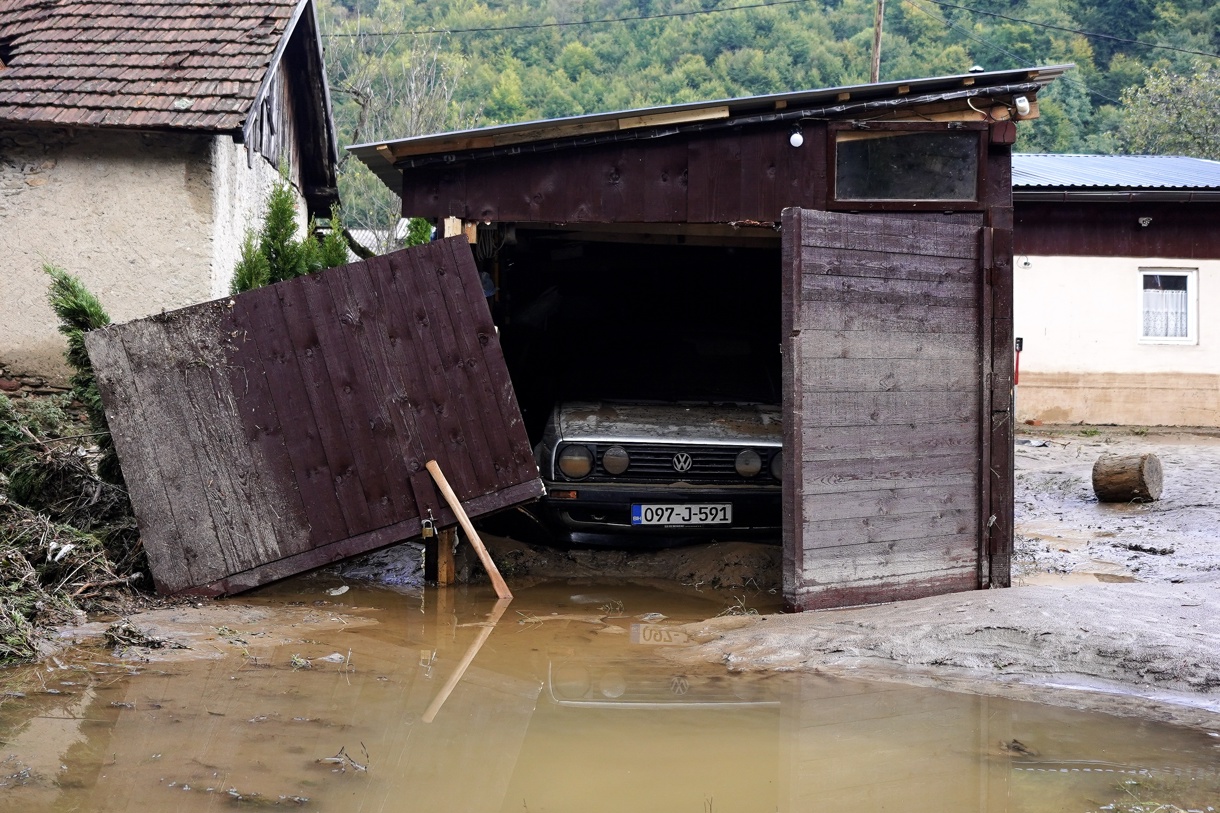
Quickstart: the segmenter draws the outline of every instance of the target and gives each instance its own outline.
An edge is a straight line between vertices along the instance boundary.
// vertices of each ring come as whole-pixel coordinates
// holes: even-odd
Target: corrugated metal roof
[[[1142,155],[1137,156],[1091,155],[1013,154],[1012,159],[1012,184],[1015,192],[1030,188],[1067,190],[1085,188],[1102,190],[1183,189],[1220,190],[1220,161],[1178,156]]]
[[[242,125],[301,0],[13,0],[0,0],[0,39],[9,43],[10,57],[0,74],[0,121],[49,124],[232,130]]]

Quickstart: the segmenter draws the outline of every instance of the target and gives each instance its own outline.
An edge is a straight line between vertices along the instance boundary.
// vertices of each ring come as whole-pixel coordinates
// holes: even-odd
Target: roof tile
[[[247,114],[298,0],[262,0],[238,3],[227,0],[0,0],[0,37],[11,40],[11,58],[0,76],[0,120],[90,125],[234,128]],[[190,105],[174,102],[189,98]]]

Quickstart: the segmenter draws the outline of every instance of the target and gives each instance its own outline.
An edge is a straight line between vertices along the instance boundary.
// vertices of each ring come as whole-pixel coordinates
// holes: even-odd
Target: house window
[[[856,209],[979,209],[985,130],[975,123],[954,122],[950,123],[876,123],[831,125],[830,131],[832,152],[832,207]]]
[[[1192,269],[1141,269],[1141,341],[1152,343],[1169,343],[1192,344],[1197,342],[1196,328],[1197,314],[1196,272]]]

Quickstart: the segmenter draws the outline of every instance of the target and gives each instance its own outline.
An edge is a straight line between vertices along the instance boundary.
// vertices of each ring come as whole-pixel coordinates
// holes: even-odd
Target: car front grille
[[[620,475],[611,475],[602,466],[602,453],[613,444],[589,444],[596,458],[596,466],[593,474],[585,481],[616,482],[670,482],[679,481],[705,483],[773,482],[768,467],[772,456],[779,452],[779,448],[735,446],[713,446],[653,444],[620,444],[628,453],[630,461],[627,471]],[[736,457],[743,448],[753,448],[762,458],[762,470],[755,477],[745,478],[737,474],[735,466]],[[689,455],[691,462],[689,470],[682,472],[675,467],[675,457],[681,454]]]

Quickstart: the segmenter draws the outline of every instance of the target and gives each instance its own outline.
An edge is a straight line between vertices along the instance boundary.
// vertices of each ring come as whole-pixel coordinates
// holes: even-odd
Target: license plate
[[[660,625],[648,624],[632,624],[630,630],[630,641],[634,644],[660,646],[686,644],[690,642],[689,636],[684,632]]]
[[[728,524],[732,522],[732,503],[716,503],[714,504],[633,504],[631,516],[633,525],[659,525],[674,526]]]

